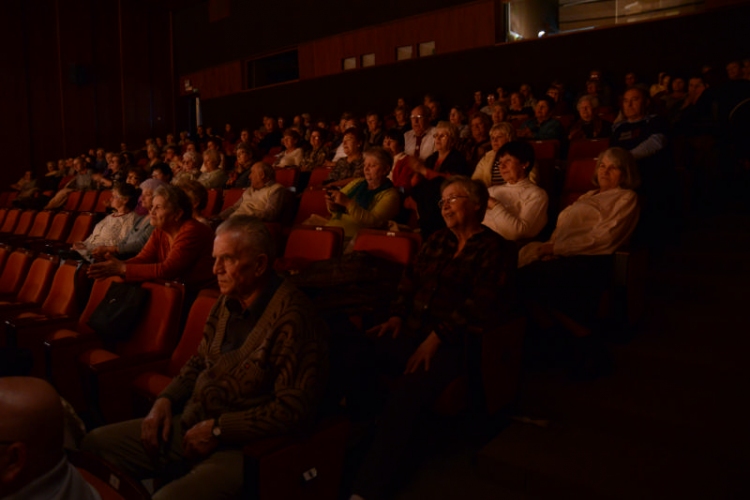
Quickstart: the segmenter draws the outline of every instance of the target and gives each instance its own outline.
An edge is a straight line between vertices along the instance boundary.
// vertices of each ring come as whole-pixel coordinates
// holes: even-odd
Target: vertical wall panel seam
[[[169,10],[169,42],[170,74],[169,80],[170,88],[169,94],[171,105],[171,123],[168,130],[176,131],[177,126],[176,111],[177,102],[176,101],[176,85],[177,85],[175,73],[174,54],[174,14],[172,10]]]
[[[59,91],[61,120],[60,120],[63,155],[68,156],[66,135],[65,116],[64,93],[63,84],[62,61],[62,48],[60,20],[59,0],[55,0],[55,18],[56,26],[57,48],[58,72]]]
[[[33,128],[34,122],[32,100],[30,58],[30,37],[29,32],[30,28],[27,15],[29,2],[20,2],[21,6],[22,20],[22,34],[23,32],[22,42],[26,88],[26,101],[29,144],[28,161],[28,168],[34,170],[34,153],[35,153]]]
[[[97,78],[97,59],[96,48],[97,30],[98,26],[97,19],[96,0],[89,0],[91,19],[91,27],[90,31],[91,37],[91,65],[89,71],[90,82],[93,86],[93,108],[94,118],[93,120],[95,147],[99,147],[103,145],[102,136],[100,125],[98,99],[98,90],[99,78]]]
[[[149,86],[149,121],[150,127],[149,136],[153,136],[155,131],[154,126],[154,113],[155,115],[154,104],[154,71],[154,59],[153,54],[154,50],[153,43],[153,35],[152,31],[153,27],[154,6],[151,3],[147,24],[147,50],[148,64]]]
[[[123,29],[122,22],[122,16],[123,12],[122,7],[122,0],[118,0],[118,24],[119,58],[120,82],[120,92],[122,124],[121,137],[120,141],[127,141],[126,126],[126,111],[125,94],[124,71]]]

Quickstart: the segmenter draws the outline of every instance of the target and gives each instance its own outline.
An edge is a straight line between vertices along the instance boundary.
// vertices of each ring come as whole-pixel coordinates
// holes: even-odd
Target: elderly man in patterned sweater
[[[217,229],[214,245],[214,269],[222,294],[210,314],[197,352],[159,397],[146,418],[107,426],[93,431],[84,441],[82,447],[98,454],[138,478],[156,477],[169,464],[177,463],[190,472],[155,492],[154,499],[201,499],[232,498],[241,491],[243,483],[243,461],[242,446],[256,439],[293,432],[311,421],[322,394],[327,373],[327,327],[317,316],[305,295],[293,286],[276,278],[272,271],[272,239],[264,224],[250,216],[237,216],[225,221]]]

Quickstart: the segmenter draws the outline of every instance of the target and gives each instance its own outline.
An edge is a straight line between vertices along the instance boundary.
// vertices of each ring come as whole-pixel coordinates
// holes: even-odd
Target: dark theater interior
[[[0,499],[182,499],[243,498],[259,500],[566,499],[750,499],[750,436],[741,395],[750,388],[750,322],[743,312],[750,298],[750,29],[750,0],[350,0],[263,2],[247,0],[1,0],[0,5],[0,104],[4,169],[0,169]]]

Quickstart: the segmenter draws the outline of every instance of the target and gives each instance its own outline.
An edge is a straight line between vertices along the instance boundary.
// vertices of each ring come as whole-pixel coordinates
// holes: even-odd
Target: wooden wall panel
[[[12,168],[0,171],[0,181],[5,185],[18,179],[22,170],[30,165],[41,174],[47,160],[73,156],[98,146],[115,149],[125,136],[132,145],[140,146],[145,138],[155,134],[164,135],[174,127],[174,80],[170,63],[171,39],[168,11],[161,2],[139,0],[4,0],[0,17],[1,79],[0,106],[11,118],[7,133],[2,133],[3,145],[12,150]]]
[[[201,99],[208,99],[228,95],[239,92],[243,90],[242,83],[243,61],[235,61],[230,63],[210,68],[197,72],[186,75],[180,77],[179,84],[179,94],[183,96],[193,93],[185,90],[185,81],[189,80],[192,87],[199,90]]]
[[[27,32],[25,57],[27,65],[28,103],[24,106],[19,106],[18,112],[27,113],[30,121],[31,163],[35,166],[41,165],[44,161],[73,155],[68,149],[63,131],[64,119],[62,97],[62,74],[59,62],[59,39],[55,0],[34,0],[24,4],[25,14],[23,18]]]
[[[2,73],[0,80],[0,107],[6,116],[0,122],[0,143],[3,147],[2,169],[0,167],[0,190],[6,190],[8,184],[16,182],[20,176],[20,171],[33,166],[30,159],[31,149],[29,130],[29,118],[26,108],[28,101],[24,44],[25,34],[22,23],[18,22],[23,16],[22,0],[11,0],[3,3],[3,15],[0,15],[0,46],[5,48],[0,51],[0,66]]]
[[[122,97],[120,62],[119,6],[117,1],[93,1],[92,6],[94,17],[92,24],[92,37],[94,68],[93,72],[95,99],[95,114],[94,123],[96,144],[105,148],[119,150],[119,145],[123,135],[124,103]]]
[[[470,105],[473,90],[496,88],[499,84],[512,89],[529,82],[537,89],[545,89],[552,78],[561,78],[574,94],[582,90],[589,71],[595,66],[601,69],[615,86],[622,81],[625,71],[634,70],[643,75],[655,75],[666,68],[678,74],[692,74],[706,63],[721,68],[729,60],[750,55],[750,38],[744,36],[744,26],[750,15],[750,6],[730,9],[719,9],[697,15],[556,36],[525,42],[511,43],[379,66],[257,90],[205,101],[203,109],[204,122],[216,124],[230,122],[236,128],[260,126],[263,113],[288,117],[307,111],[315,118],[335,120],[342,111],[349,110],[361,114],[371,109],[388,112],[394,109],[397,97],[405,97],[410,104],[420,102],[426,92],[436,93],[448,107],[454,103]],[[706,32],[722,35],[707,39]]]
[[[63,118],[63,125],[60,131],[63,137],[67,155],[78,154],[96,146],[96,133],[91,125],[95,120],[95,101],[93,71],[93,48],[91,28],[93,24],[90,0],[57,0],[56,5],[58,18],[60,63],[61,75],[61,111]]]
[[[153,106],[153,118],[150,123],[151,125],[150,134],[164,138],[166,134],[174,132],[175,123],[174,110],[176,95],[176,80],[173,74],[173,69],[170,58],[171,46],[170,13],[165,9],[159,9],[153,8],[151,13],[150,32],[150,65],[148,69],[151,76],[150,90],[152,94]]]
[[[312,78],[339,73],[342,69],[342,59],[357,56],[359,68],[359,57],[364,54],[376,53],[376,65],[393,63],[396,59],[396,48],[400,46],[413,45],[416,57],[418,43],[434,41],[436,45],[436,53],[443,54],[486,46],[495,45],[495,0],[489,0],[440,10],[342,34],[306,43],[300,44],[300,79]],[[302,60],[302,56],[309,57],[312,53],[312,60]]]
[[[151,52],[149,26],[152,21],[150,14],[142,2],[120,1],[120,15],[122,30],[122,92],[125,101],[124,112],[125,117],[123,139],[130,148],[143,146],[143,132],[149,133],[152,128],[154,116],[153,104],[151,92],[152,80],[149,70],[151,58],[156,55]]]

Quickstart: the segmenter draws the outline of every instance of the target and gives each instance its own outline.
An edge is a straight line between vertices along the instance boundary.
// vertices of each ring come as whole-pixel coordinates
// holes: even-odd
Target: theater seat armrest
[[[23,311],[31,309],[38,308],[41,304],[26,302],[22,303],[18,302],[11,302],[9,303],[0,304],[0,315],[10,312],[14,313],[18,311]]]
[[[52,350],[76,348],[80,350],[80,352],[91,349],[100,348],[102,344],[100,339],[94,335],[80,335],[75,337],[67,337],[55,339],[48,339],[44,341],[45,349]]]
[[[71,327],[75,324],[75,320],[69,316],[65,315],[54,315],[52,316],[46,316],[38,317],[9,319],[5,321],[7,328],[14,329],[21,329],[31,326],[35,327],[40,326],[48,326],[58,329],[67,328]]]

